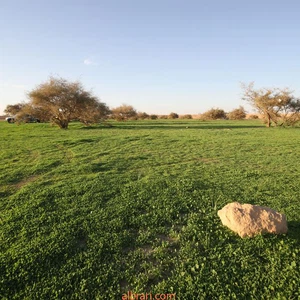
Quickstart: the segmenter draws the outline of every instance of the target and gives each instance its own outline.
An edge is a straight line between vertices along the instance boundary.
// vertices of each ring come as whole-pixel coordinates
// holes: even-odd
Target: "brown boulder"
[[[277,212],[271,208],[248,204],[241,204],[237,202],[233,202],[228,204],[218,211],[218,216],[220,217],[222,224],[226,226],[235,232],[239,234],[240,237],[252,237],[258,234],[266,233],[281,234],[286,233],[288,229],[287,226],[286,216]]]

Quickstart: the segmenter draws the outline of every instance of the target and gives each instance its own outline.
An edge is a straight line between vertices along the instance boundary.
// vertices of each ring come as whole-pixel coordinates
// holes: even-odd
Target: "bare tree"
[[[253,106],[263,117],[266,123],[266,126],[269,127],[273,124],[276,126],[293,126],[300,121],[300,100],[293,96],[293,91],[287,88],[282,89],[276,88],[268,88],[254,89],[254,84],[253,82],[247,85],[242,83],[242,88],[244,92],[243,99]]]
[[[105,119],[109,112],[109,108],[90,92],[85,90],[80,82],[76,81],[74,82],[70,82],[62,78],[49,77],[51,78],[47,81],[39,85],[27,94],[30,100],[29,104],[32,109],[41,113],[46,114],[48,119],[53,123],[57,125],[62,129],[67,129],[68,125],[71,120],[78,120],[86,124],[95,123]]]

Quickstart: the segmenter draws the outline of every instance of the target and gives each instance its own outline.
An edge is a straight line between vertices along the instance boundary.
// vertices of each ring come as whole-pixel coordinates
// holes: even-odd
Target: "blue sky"
[[[205,111],[212,107],[220,107],[227,111],[242,105],[249,108],[241,99],[240,82],[255,82],[256,87],[289,87],[295,91],[295,96],[300,96],[299,82],[300,68],[300,1],[254,0],[250,1],[222,0],[199,1],[183,0],[151,0],[67,1],[0,0],[0,115],[7,104],[14,104],[26,100],[26,92],[48,79],[50,75],[63,77],[69,80],[80,80],[86,89],[90,90],[111,107],[115,107],[124,103],[132,105],[138,110],[150,113],[167,114],[171,112],[197,114]]]

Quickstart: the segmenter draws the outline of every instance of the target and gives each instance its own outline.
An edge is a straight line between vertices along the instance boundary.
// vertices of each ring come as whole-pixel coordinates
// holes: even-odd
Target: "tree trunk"
[[[269,128],[271,125],[271,117],[269,113],[268,112],[266,113],[267,117],[267,125],[265,125]]]
[[[60,120],[59,123],[59,127],[62,129],[68,129],[68,123],[70,123],[66,120]]]

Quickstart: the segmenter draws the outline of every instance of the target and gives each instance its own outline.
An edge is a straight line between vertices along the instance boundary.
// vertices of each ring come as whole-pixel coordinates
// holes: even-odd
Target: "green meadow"
[[[259,120],[227,121],[172,120],[149,120],[145,121],[111,122],[114,127],[100,126],[85,127],[78,123],[71,123],[69,130],[61,130],[48,124],[31,124],[17,125],[0,121],[0,299],[122,299],[127,292],[161,294],[175,294],[177,299],[300,299],[300,128],[266,128]],[[267,206],[287,215],[289,231],[285,236],[265,235],[242,239],[221,224],[217,211],[232,201]]]

